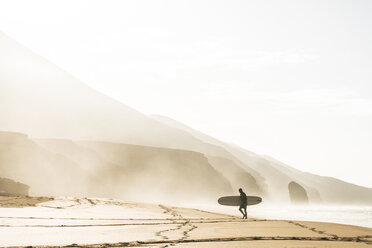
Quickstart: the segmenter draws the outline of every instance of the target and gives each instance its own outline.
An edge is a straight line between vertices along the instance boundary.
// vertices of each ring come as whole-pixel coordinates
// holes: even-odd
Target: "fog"
[[[296,203],[293,198],[301,200],[303,195],[291,195],[289,188],[290,179],[305,185],[300,179],[304,176],[299,172],[291,176],[281,176],[289,173],[283,169],[282,174],[270,173],[270,167],[266,168],[265,179],[265,188],[261,188],[254,177],[241,167],[226,159],[208,157],[201,153],[190,151],[115,143],[109,142],[77,141],[57,139],[31,139],[23,134],[0,132],[0,172],[2,176],[27,184],[30,188],[30,195],[59,196],[102,197],[144,202],[168,203],[177,205],[190,204],[202,204],[215,205],[218,198],[225,195],[238,195],[237,188],[241,186],[248,195],[259,195],[264,199],[264,203],[274,206],[278,204],[285,206]],[[310,186],[300,186],[308,201],[299,203],[304,206],[318,204],[370,205],[370,190],[335,180],[325,179],[315,175],[311,177],[307,175],[308,179],[314,181]]]
[[[34,195],[52,195],[109,197],[130,200],[180,203],[195,202],[205,202],[214,203],[220,196],[237,194],[237,189],[242,187],[247,194],[258,195],[264,198],[265,202],[282,203],[290,203],[292,198],[289,193],[288,185],[293,181],[300,186],[310,203],[372,205],[372,190],[340,181],[336,179],[323,177],[299,171],[272,158],[261,156],[236,146],[217,140],[170,119],[145,115],[87,86],[53,64],[0,33],[0,140],[0,176],[21,182],[30,186],[30,193]]]
[[[221,194],[232,194],[233,190],[229,182],[209,164],[207,158],[203,155],[195,152],[120,144],[100,142],[74,142],[66,140],[30,140],[25,135],[0,132],[1,150],[0,155],[1,175],[30,185],[30,194],[37,195],[94,197],[105,197],[144,202],[169,202],[176,203],[182,200],[200,200],[212,202]]]

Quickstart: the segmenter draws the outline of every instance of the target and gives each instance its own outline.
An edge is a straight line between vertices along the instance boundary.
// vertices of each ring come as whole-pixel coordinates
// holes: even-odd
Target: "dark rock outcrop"
[[[0,195],[28,195],[29,186],[18,182],[16,182],[10,179],[4,178],[0,178]]]

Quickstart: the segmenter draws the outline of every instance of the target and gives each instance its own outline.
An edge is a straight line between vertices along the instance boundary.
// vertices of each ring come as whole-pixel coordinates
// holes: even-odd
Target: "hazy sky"
[[[216,1],[153,1],[92,1],[62,1],[0,0],[0,30],[27,47],[40,54],[93,87],[146,114],[160,114],[173,118],[212,136],[241,146],[257,153],[270,155],[301,170],[327,176],[331,176],[372,188],[372,1],[335,1],[273,1]]]

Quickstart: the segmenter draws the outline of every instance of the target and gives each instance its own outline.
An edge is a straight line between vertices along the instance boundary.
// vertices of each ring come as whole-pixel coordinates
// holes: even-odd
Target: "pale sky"
[[[325,176],[330,176],[372,188],[372,1],[351,0],[319,1],[247,1],[202,1],[157,1],[153,0],[141,1],[92,1],[64,1],[0,0],[0,30],[23,45],[33,50],[96,89],[144,113],[165,115],[222,140],[236,144],[254,152],[271,156],[301,170]]]

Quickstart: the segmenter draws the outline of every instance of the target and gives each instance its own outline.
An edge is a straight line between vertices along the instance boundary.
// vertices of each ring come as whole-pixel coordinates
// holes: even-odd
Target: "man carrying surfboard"
[[[239,210],[243,215],[243,219],[247,219],[247,197],[245,193],[243,192],[242,188],[239,188],[241,203],[240,208],[239,206]],[[243,209],[244,211],[244,212],[242,211]]]
[[[243,219],[247,219],[247,206],[251,205],[255,205],[260,203],[262,202],[262,198],[257,196],[248,196],[244,193],[242,189],[240,188],[239,190],[240,194],[238,197],[237,195],[231,196],[227,196],[221,197],[218,199],[218,203],[222,205],[229,206],[240,206],[239,210],[243,215]]]

